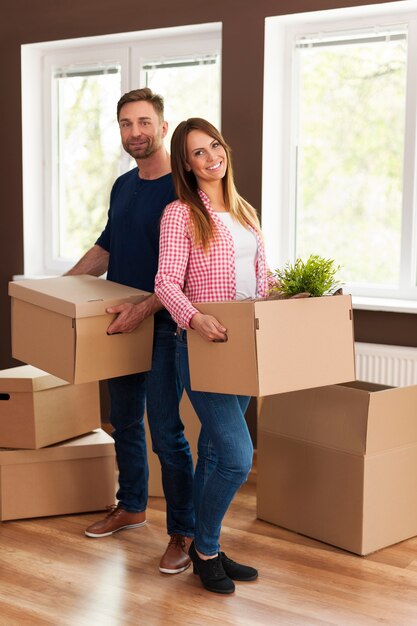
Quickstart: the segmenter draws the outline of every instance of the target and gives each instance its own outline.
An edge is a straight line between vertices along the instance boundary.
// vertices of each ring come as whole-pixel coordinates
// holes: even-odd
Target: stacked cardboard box
[[[417,535],[417,386],[393,388],[362,382],[343,384],[272,396],[263,399],[258,422],[257,506],[259,518],[355,553],[363,555]]]
[[[0,520],[7,520],[101,510],[114,501],[115,456],[113,439],[100,429],[100,415],[98,382],[73,385],[32,366],[26,365],[0,371]]]
[[[139,302],[148,296],[146,292],[88,275],[17,281],[9,283],[9,291],[12,301],[12,356],[29,365],[0,372],[0,520],[101,510],[114,501],[115,487],[115,455],[113,438],[100,429],[99,380],[148,370],[151,365],[153,338],[153,317],[148,318],[133,333],[108,335],[106,331],[114,316],[107,314],[107,308],[118,304]]]
[[[78,385],[72,385],[60,379],[30,365],[23,366],[0,371],[0,447],[38,449],[84,434],[100,427],[100,415],[98,383],[91,382]]]

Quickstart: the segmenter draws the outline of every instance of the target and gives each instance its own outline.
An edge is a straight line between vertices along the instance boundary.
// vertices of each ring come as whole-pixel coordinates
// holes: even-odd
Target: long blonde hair
[[[220,143],[226,152],[227,160],[227,167],[225,175],[222,180],[225,204],[232,216],[246,228],[250,226],[260,233],[260,224],[256,210],[242,197],[238,193],[235,186],[231,158],[231,150],[219,131],[209,122],[201,118],[189,118],[178,125],[173,133],[171,141],[171,159],[173,180],[178,199],[190,206],[194,240],[195,246],[202,245],[204,249],[208,248],[210,243],[215,237],[215,228],[212,220],[198,193],[197,179],[192,171],[187,170],[187,136],[193,130],[200,130]]]

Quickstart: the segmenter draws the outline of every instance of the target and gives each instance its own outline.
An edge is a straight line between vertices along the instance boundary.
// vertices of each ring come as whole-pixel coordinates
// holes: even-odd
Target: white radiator
[[[417,348],[366,343],[355,342],[356,364],[356,376],[358,380],[377,383],[396,387],[417,384]]]

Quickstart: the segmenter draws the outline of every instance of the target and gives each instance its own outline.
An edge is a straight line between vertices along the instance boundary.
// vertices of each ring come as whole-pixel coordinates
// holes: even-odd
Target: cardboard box
[[[113,439],[102,430],[97,430],[92,433],[65,443],[38,450],[0,450],[0,521],[57,515],[72,514],[90,511],[102,510],[114,503],[115,493],[115,456]]]
[[[100,427],[101,423],[100,412],[99,386],[97,382],[72,385],[39,369],[27,365],[0,371],[0,448],[23,448],[36,449],[82,435]]]
[[[190,446],[194,463],[194,466],[197,460],[197,447],[201,426],[200,422],[196,414],[186,393],[184,392],[180,405],[180,413],[182,421],[184,425],[184,432]],[[149,429],[147,416],[146,415],[145,423],[147,448],[148,454],[149,477],[148,484],[148,495],[156,497],[164,497],[164,493],[162,483],[161,468],[158,456],[152,450],[152,443]]]
[[[228,342],[222,343],[207,342],[194,331],[187,332],[190,367],[191,385],[193,390],[261,396],[355,380],[354,341],[351,296],[328,297],[287,300],[234,301],[218,303],[197,303],[195,308],[204,313],[214,315],[227,329]]]
[[[259,518],[294,531],[361,555],[367,554],[416,535],[417,531],[417,386],[394,388],[358,382],[348,385],[339,385],[273,396],[263,399],[258,428],[257,513]]]
[[[12,298],[12,354],[15,358],[40,368],[71,383],[89,382],[149,370],[151,366],[153,338],[153,316],[148,318],[133,332],[109,335],[105,332],[114,317],[106,313],[106,308],[124,302],[139,302],[148,296],[146,292],[88,275],[17,281],[9,283],[9,293]]]

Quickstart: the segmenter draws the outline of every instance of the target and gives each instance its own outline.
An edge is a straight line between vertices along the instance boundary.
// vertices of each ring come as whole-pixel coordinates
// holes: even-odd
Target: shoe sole
[[[258,576],[258,574],[251,577],[242,578],[238,578],[236,577],[232,578],[229,576],[230,579],[237,582],[248,582],[257,580]]]
[[[138,523],[136,524],[126,525],[109,532],[100,534],[89,532],[86,529],[85,534],[85,535],[92,538],[100,538],[104,537],[109,536],[121,530],[126,529],[131,529],[143,526],[147,523],[146,519],[144,522]]]
[[[231,594],[235,592],[235,586],[231,589],[227,590],[221,590],[213,588],[210,587],[205,584],[204,583],[200,577],[200,580],[203,587],[207,590],[214,593],[217,593],[225,595],[227,594]],[[194,575],[200,576],[200,575],[199,572],[194,569],[193,571]]]
[[[190,567],[191,563],[191,562],[185,566],[181,568],[177,569],[171,569],[163,568],[159,567],[159,571],[162,573],[167,574],[177,574],[182,572],[186,570]]]
[[[228,590],[221,590],[213,588],[210,587],[206,585],[201,581],[204,588],[209,591],[215,593],[221,594],[224,595],[231,594],[235,592],[235,588]]]
[[[248,582],[256,580],[258,578],[258,574],[255,575],[251,577],[241,578],[232,578],[229,574],[228,577],[232,580],[238,582]],[[200,576],[199,575],[198,571],[193,571],[194,575]]]

